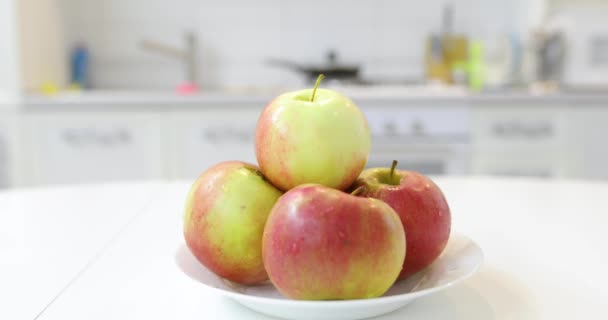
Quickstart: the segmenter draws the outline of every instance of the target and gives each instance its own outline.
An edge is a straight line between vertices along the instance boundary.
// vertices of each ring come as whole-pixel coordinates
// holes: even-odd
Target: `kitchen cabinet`
[[[568,116],[568,122],[566,127],[567,133],[564,143],[566,151],[563,155],[564,163],[564,175],[569,178],[586,179],[608,179],[608,112],[605,105],[595,104],[582,108],[573,106],[570,110]]]
[[[106,112],[94,111],[64,112],[60,110],[39,112],[29,112],[24,115],[24,138],[26,149],[24,155],[29,169],[24,171],[24,177],[28,184],[36,185],[43,184],[85,183],[105,181],[158,179],[164,176],[160,114],[136,112]]]
[[[11,127],[9,116],[5,114],[0,113],[0,188],[6,188],[10,185],[9,174],[9,159],[10,155],[9,146],[9,142],[11,139],[12,132]]]
[[[562,155],[565,151],[563,147],[564,140],[567,105],[550,105],[523,103],[514,104],[502,103],[492,105],[480,105],[474,106],[473,126],[473,170],[475,174],[490,175],[505,175],[551,177],[558,177],[562,175]]]
[[[148,98],[144,101],[102,101],[94,95],[88,103],[70,100],[48,102],[38,101],[22,110],[5,109],[0,115],[0,186],[34,185],[152,179],[193,179],[206,169],[220,161],[239,160],[256,163],[254,147],[254,129],[264,103],[258,100],[228,96],[179,100]],[[372,148],[367,167],[388,166],[393,159],[400,160],[400,168],[414,170],[433,175],[464,175],[469,174],[548,177],[553,178],[589,178],[608,179],[608,149],[604,140],[608,135],[608,110],[604,110],[606,98],[589,98],[579,101],[573,98],[553,97],[506,97],[455,98],[451,99],[413,98],[386,99],[370,98],[356,100],[368,119],[372,138]]]
[[[209,167],[220,162],[230,160],[240,160],[256,164],[254,145],[254,131],[261,109],[253,107],[244,107],[242,108],[207,108],[203,111],[187,111],[175,112],[169,117],[166,126],[168,133],[168,144],[166,153],[169,158],[172,178],[193,179]]]
[[[0,111],[0,188],[14,187],[20,185],[20,173],[22,169],[21,156],[20,129],[20,117],[15,113],[7,109],[4,111]]]
[[[559,150],[552,150],[550,149],[540,152],[534,148],[521,148],[508,148],[504,150],[500,150],[497,148],[490,150],[484,150],[476,149],[473,155],[473,163],[474,173],[480,175],[515,176],[525,176],[549,178],[560,177],[561,168],[559,161]]]
[[[554,146],[559,143],[559,136],[562,129],[560,126],[560,116],[563,110],[558,107],[554,108],[536,108],[533,106],[526,107],[511,105],[506,105],[499,107],[490,107],[483,109],[479,108],[475,113],[476,145],[483,147],[490,147],[498,145],[502,147],[516,148],[525,146],[542,148],[547,147]]]

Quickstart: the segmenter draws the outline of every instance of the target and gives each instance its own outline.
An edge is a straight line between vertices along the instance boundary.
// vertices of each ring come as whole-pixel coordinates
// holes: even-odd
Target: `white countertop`
[[[270,319],[205,290],[180,272],[174,262],[174,255],[183,241],[181,231],[181,211],[189,182],[164,183],[160,182],[21,190],[0,193],[0,268],[0,319],[42,319],[46,320],[97,319]],[[377,319],[581,319],[596,318],[605,313],[605,302],[608,297],[608,257],[605,228],[608,222],[608,183],[520,179],[478,178],[437,178],[437,183],[444,191],[452,209],[453,230],[469,235],[483,248],[486,260],[479,272],[463,283],[447,290],[416,301],[402,309]]]
[[[66,92],[53,95],[30,95],[25,97],[23,102],[26,107],[32,108],[52,106],[98,106],[123,108],[127,106],[141,107],[210,106],[258,106],[263,107],[275,97],[283,92],[293,90],[293,88],[273,88],[262,90],[245,89],[237,90],[203,91],[197,94],[187,95],[182,95],[169,91],[98,91]],[[477,103],[492,102],[496,103],[505,102],[535,102],[543,104],[578,102],[608,102],[608,93],[560,93],[532,94],[528,92],[520,91],[488,93],[475,93],[459,88],[424,86],[380,86],[376,87],[338,87],[334,88],[358,102],[372,101],[377,102],[406,102],[425,103],[448,102]]]

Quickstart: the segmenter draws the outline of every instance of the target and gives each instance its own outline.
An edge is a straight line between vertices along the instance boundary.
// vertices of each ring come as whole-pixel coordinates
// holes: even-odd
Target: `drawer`
[[[418,108],[414,107],[402,108],[393,108],[368,108],[363,110],[368,122],[372,136],[379,140],[383,140],[399,138],[408,138],[431,137],[438,139],[463,141],[468,140],[471,130],[471,117],[469,108],[461,107],[449,107]]]
[[[550,148],[541,149],[533,147],[520,147],[522,148],[484,149],[475,148],[473,154],[473,174],[484,175],[513,176],[552,177],[559,177],[561,168],[560,155],[561,150]]]
[[[477,110],[473,118],[474,142],[475,145],[483,146],[544,147],[551,147],[559,144],[562,136],[563,128],[561,114],[559,109],[542,108],[524,109],[520,107],[506,108],[495,108],[489,107],[483,110]]]
[[[257,163],[254,148],[254,136],[255,128],[260,111],[254,108],[250,109],[231,109],[223,111],[184,112],[171,116],[167,128],[170,138],[167,152],[171,157],[171,174],[172,178],[193,179],[208,168],[222,161],[237,160],[248,162],[253,164]]]
[[[28,114],[26,120],[26,132],[24,136],[28,149],[26,155],[29,168],[27,178],[28,184],[45,184],[85,183],[127,180],[157,179],[162,177],[163,162],[161,158],[161,128],[159,115],[121,112],[113,113],[87,112],[77,113],[48,113]]]

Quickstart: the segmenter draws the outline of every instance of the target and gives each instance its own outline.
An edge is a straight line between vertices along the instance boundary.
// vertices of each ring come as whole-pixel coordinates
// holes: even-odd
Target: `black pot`
[[[357,65],[346,65],[337,63],[336,52],[330,51],[327,56],[327,63],[320,65],[311,65],[299,64],[299,63],[284,59],[268,59],[267,63],[274,66],[284,67],[292,70],[304,75],[309,83],[314,83],[319,74],[324,74],[328,80],[335,80],[353,82],[359,81],[359,71],[360,67]]]

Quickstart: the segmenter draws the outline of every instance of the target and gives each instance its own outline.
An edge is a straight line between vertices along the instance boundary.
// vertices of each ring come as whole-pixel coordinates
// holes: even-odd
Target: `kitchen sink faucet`
[[[184,48],[178,48],[151,40],[143,40],[140,45],[143,49],[156,52],[166,56],[180,60],[184,65],[187,84],[198,88],[199,86],[197,50],[197,37],[195,33],[191,32],[186,32],[183,37],[185,45]]]

